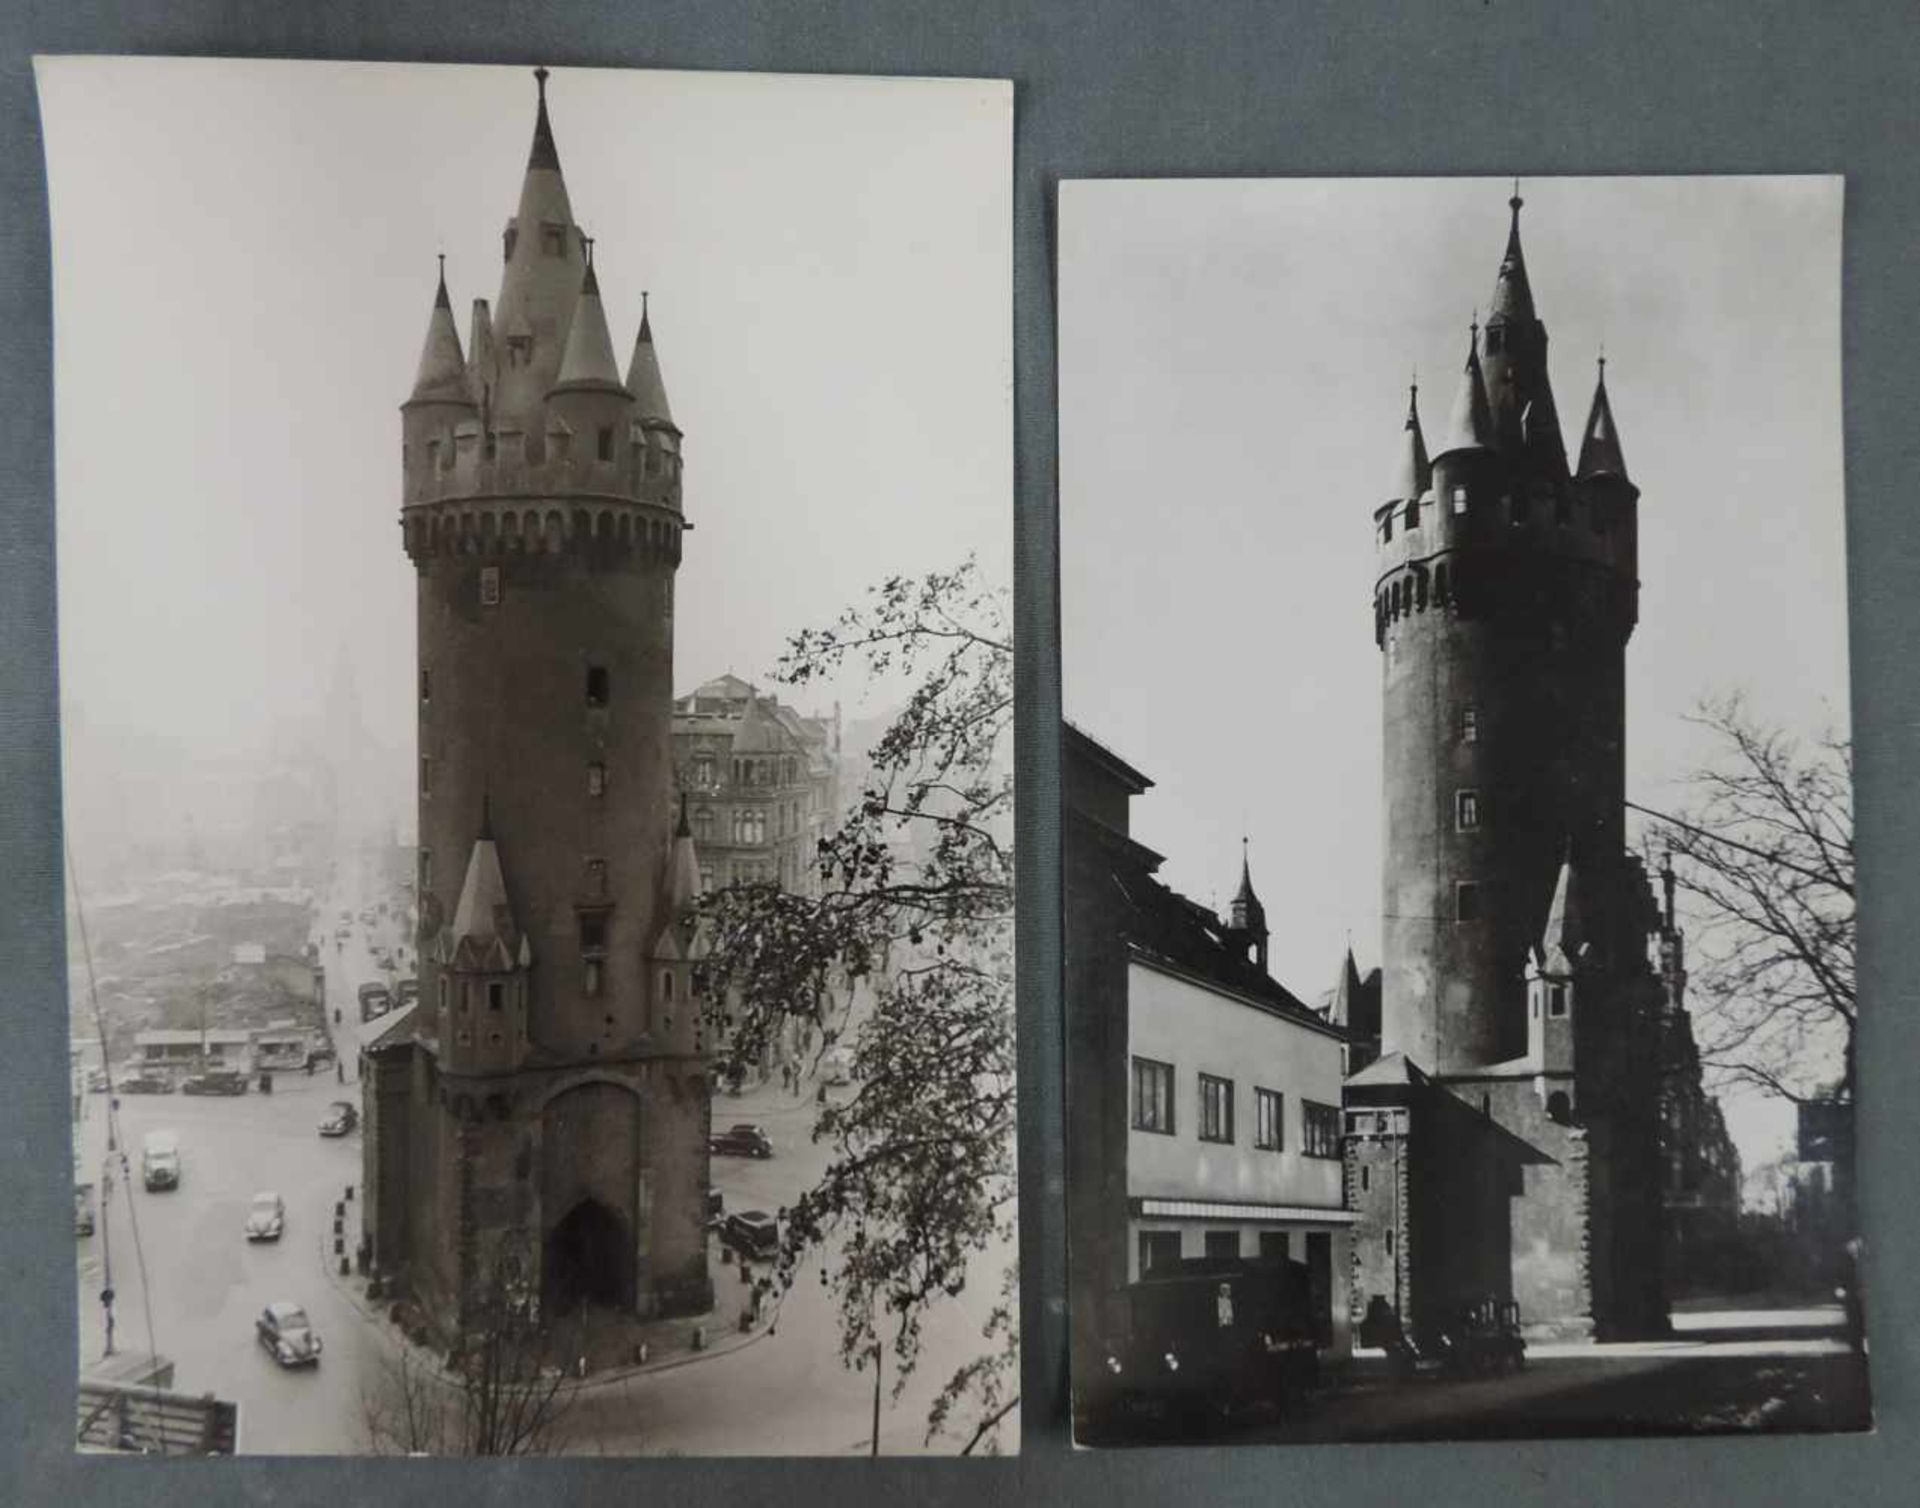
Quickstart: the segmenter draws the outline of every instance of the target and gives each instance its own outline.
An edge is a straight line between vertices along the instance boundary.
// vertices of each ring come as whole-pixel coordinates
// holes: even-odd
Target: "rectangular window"
[[[1204,1253],[1208,1258],[1221,1259],[1237,1259],[1240,1254],[1240,1234],[1237,1229],[1207,1231],[1204,1236]]]
[[[1284,1261],[1290,1258],[1289,1234],[1284,1231],[1262,1230],[1258,1236],[1259,1257],[1264,1261]]]
[[[580,945],[583,953],[592,954],[604,953],[606,948],[607,920],[604,912],[583,912],[579,919]]]
[[[1508,499],[1510,521],[1513,526],[1525,526],[1529,517],[1529,500],[1524,491],[1515,491]]]
[[[611,461],[613,457],[614,441],[614,430],[610,427],[600,427],[597,434],[597,451],[598,459],[603,462]]]
[[[589,858],[585,862],[587,891],[590,895],[596,898],[604,897],[607,889],[607,870],[606,861],[601,858]]]
[[[1283,1121],[1284,1099],[1281,1093],[1263,1088],[1256,1088],[1256,1148],[1276,1151],[1284,1149],[1284,1130]]]
[[[501,583],[499,566],[488,566],[481,569],[479,582],[480,600],[482,606],[497,606],[501,599]]]
[[[541,228],[542,250],[545,255],[560,256],[565,255],[566,245],[566,227],[562,224],[543,222]]]
[[[598,797],[604,794],[606,786],[606,772],[604,764],[592,761],[587,767],[587,792],[592,797]]]
[[[1362,1193],[1370,1192],[1370,1166],[1363,1164],[1360,1169],[1360,1189]]]
[[[1381,525],[1381,541],[1383,544],[1392,542],[1394,531],[1394,514],[1389,510],[1383,517]]]
[[[1456,922],[1473,922],[1480,919],[1481,913],[1479,887],[1478,882],[1462,881],[1456,884]]]
[[[1234,1140],[1233,1112],[1233,1082],[1202,1073],[1198,1076],[1200,1109],[1199,1138],[1204,1141],[1230,1143]]]
[[[1176,1231],[1150,1231],[1139,1234],[1139,1268],[1141,1276],[1176,1266],[1180,1259],[1180,1234]]]
[[[1459,831],[1469,831],[1478,828],[1480,820],[1477,792],[1469,789],[1456,792],[1456,825]]]
[[[1551,984],[1548,990],[1548,1016],[1556,1018],[1564,1018],[1568,1012],[1568,1002],[1567,987],[1563,984]]]
[[[424,706],[431,702],[431,673],[429,668],[422,668],[420,672],[420,682],[419,699]]]
[[[602,993],[603,979],[603,963],[598,957],[585,960],[583,979],[583,993],[589,996],[598,996]]]
[[[490,1011],[501,1011],[504,1007],[504,984],[497,981],[490,981],[487,985],[487,1003]]]
[[[1452,490],[1451,496],[1452,502],[1452,510],[1455,515],[1465,515],[1468,508],[1468,489],[1464,486],[1457,485]]]
[[[420,789],[422,796],[430,796],[432,791],[431,770],[431,759],[427,756],[422,756],[420,760]]]
[[[586,704],[590,707],[604,707],[608,705],[610,696],[610,681],[608,669],[603,666],[588,666],[586,673]]]
[[[1464,743],[1477,743],[1478,729],[1477,707],[1470,705],[1462,709],[1460,725],[1460,741]]]
[[[1303,1151],[1306,1156],[1336,1160],[1341,1155],[1340,1116],[1336,1107],[1303,1100]]]
[[[433,881],[433,873],[432,854],[430,850],[422,849],[419,855],[419,886],[422,892],[431,890]]]
[[[1175,1127],[1174,1072],[1172,1065],[1137,1057],[1132,1060],[1132,1124],[1135,1129],[1164,1134],[1173,1134]]]

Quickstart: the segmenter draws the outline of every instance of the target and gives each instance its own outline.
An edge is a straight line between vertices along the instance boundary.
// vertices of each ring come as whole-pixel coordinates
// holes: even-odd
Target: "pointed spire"
[[[1580,898],[1580,887],[1573,862],[1571,838],[1566,846],[1541,942],[1541,950],[1549,965],[1568,968],[1577,963],[1586,945],[1585,925]]]
[[[683,792],[669,862],[666,899],[669,917],[674,920],[682,918],[697,900],[700,889],[700,874],[696,850],[688,818],[686,797]]]
[[[1242,873],[1238,888],[1229,908],[1229,924],[1238,931],[1251,932],[1264,931],[1264,908],[1252,886],[1247,838],[1243,836],[1243,858]]]
[[[1409,405],[1388,501],[1397,502],[1418,500],[1430,485],[1431,467],[1419,418],[1417,405],[1418,385],[1416,380],[1409,386]]]
[[[642,290],[643,314],[628,370],[626,384],[636,401],[636,411],[641,420],[672,426],[673,422],[651,330],[648,292]]]
[[[1513,194],[1508,201],[1511,213],[1509,237],[1497,276],[1489,314],[1489,325],[1506,321],[1531,321],[1535,319],[1534,305],[1520,241],[1519,216],[1523,202],[1516,177]]]
[[[444,259],[442,255],[436,294],[410,400],[414,402],[469,402],[468,373],[452,313],[444,276]]]
[[[537,115],[528,166],[532,169],[560,170],[547,107],[546,87],[549,71],[542,65],[534,70],[538,94]]]
[[[454,916],[451,935],[456,947],[463,941],[489,942],[495,939],[511,944],[516,932],[508,900],[498,847],[485,826],[473,846]]]
[[[1490,448],[1494,439],[1491,413],[1478,348],[1477,311],[1470,329],[1469,351],[1460,387],[1457,392],[1440,454],[1444,455],[1461,450]]]
[[[1350,942],[1345,951],[1340,973],[1328,1010],[1329,1021],[1334,1024],[1344,1026],[1351,1025],[1362,987]]]
[[[578,300],[574,310],[561,363],[553,391],[583,387],[624,392],[613,352],[610,335],[591,254],[591,241],[587,241],[587,258]]]
[[[1628,475],[1605,383],[1605,358],[1604,354],[1598,358],[1598,375],[1594,394],[1580,450],[1576,476],[1583,479],[1600,476],[1611,476],[1626,482]]]

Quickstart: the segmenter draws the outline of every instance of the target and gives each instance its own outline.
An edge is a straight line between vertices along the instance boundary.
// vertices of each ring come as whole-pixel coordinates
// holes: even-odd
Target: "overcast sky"
[[[64,57],[39,62],[54,239],[61,660],[64,701],[80,708],[89,737],[171,741],[206,761],[266,748],[275,729],[314,718],[344,656],[376,738],[404,750],[413,738],[414,574],[399,542],[400,427],[434,296],[436,254],[442,251],[463,345],[474,297],[497,297],[503,224],[515,212],[536,109],[530,69]],[[992,580],[1011,579],[1011,86],[997,82],[560,70],[548,84],[553,127],[576,218],[589,235],[623,370],[647,290],[670,403],[686,437],[689,538],[677,589],[676,680],[681,690],[722,671],[763,675],[792,631],[828,619],[883,575],[949,566],[974,551]]]
[[[1372,633],[1373,509],[1386,500],[1414,368],[1430,449],[1442,433],[1467,350],[1469,318],[1488,303],[1507,235],[1510,180],[1069,182],[1060,189],[1060,338],[1063,693],[1067,715],[1158,783],[1136,806],[1136,837],[1169,857],[1162,875],[1177,888],[1220,906],[1233,893],[1243,833],[1270,922],[1275,976],[1308,1000],[1331,986],[1349,933],[1363,970],[1379,962],[1381,664]],[[1839,301],[1842,185],[1838,178],[1539,179],[1523,182],[1522,241],[1572,461],[1605,345],[1609,395],[1640,504],[1641,621],[1628,649],[1628,795],[1656,809],[1683,798],[1679,782],[1704,751],[1683,716],[1705,695],[1745,690],[1758,714],[1807,734],[1847,728]],[[1781,1135],[1782,1118],[1740,1107],[1733,1119],[1749,1163]]]

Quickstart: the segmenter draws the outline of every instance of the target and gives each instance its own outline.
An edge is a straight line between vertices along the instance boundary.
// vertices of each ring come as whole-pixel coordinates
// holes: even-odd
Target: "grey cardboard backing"
[[[141,6],[75,0],[8,7],[0,22],[0,322],[7,354],[0,419],[0,847],[0,1203],[0,1484],[0,1498],[27,1503],[331,1503],[665,1500],[687,1505],[767,1501],[1373,1503],[1910,1502],[1916,1472],[1912,1270],[1920,1256],[1911,1168],[1920,1105],[1902,1080],[1920,1045],[1906,981],[1919,977],[1920,807],[1906,789],[1920,718],[1920,677],[1911,674],[1920,460],[1914,247],[1920,244],[1920,176],[1912,101],[1920,75],[1920,28],[1904,4],[1812,6],[1727,0],[1576,7],[1547,0],[1285,0],[864,3],[860,0],[715,0],[708,4],[590,0],[396,0],[388,6],[243,8],[208,0]],[[54,630],[51,343],[46,197],[30,60],[35,52],[119,52],[1012,77],[1015,82],[1016,533],[1019,652],[1021,1201],[1025,1344],[1023,1455],[1008,1461],[464,1461],[264,1460],[153,1464],[76,1458],[70,1449],[74,1294],[68,1277],[65,1024]],[[1055,546],[1054,186],[1071,176],[1645,173],[1836,172],[1847,175],[1844,340],[1853,711],[1857,739],[1864,993],[1860,1147],[1878,1431],[1872,1437],[1075,1452],[1065,1426]]]

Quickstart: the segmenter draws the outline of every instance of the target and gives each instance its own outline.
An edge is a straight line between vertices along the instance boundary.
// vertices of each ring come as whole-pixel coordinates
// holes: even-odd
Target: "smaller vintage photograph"
[[[1014,1146],[1011,543],[1011,87],[1003,82],[67,56],[39,61],[53,235],[60,637],[76,1263],[41,1295],[74,1302],[77,1450],[139,1456],[979,1456],[1018,1449],[1019,1351]]]
[[[1840,328],[1842,181],[1834,177],[1067,182],[1059,195],[1061,569],[1069,1289],[1075,1437],[1084,1445],[1859,1431],[1871,1426],[1854,1155],[1855,860],[1846,624]]]

